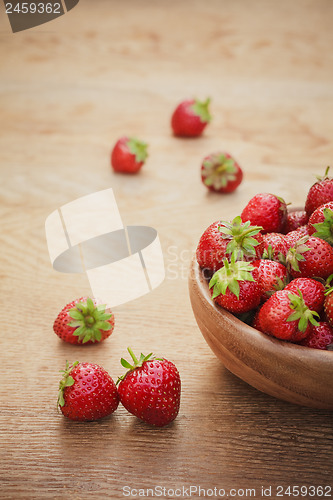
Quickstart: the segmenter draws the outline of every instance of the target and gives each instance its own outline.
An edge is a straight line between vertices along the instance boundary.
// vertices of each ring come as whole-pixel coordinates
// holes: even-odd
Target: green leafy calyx
[[[60,380],[59,387],[57,404],[62,407],[65,403],[64,398],[64,392],[65,388],[73,385],[74,384],[74,380],[70,373],[74,367],[78,365],[79,363],[80,362],[76,361],[71,365],[70,366],[68,361],[66,361],[66,365],[65,370],[63,370],[59,371],[63,374],[63,378]]]
[[[306,235],[296,242],[295,246],[289,249],[286,258],[286,264],[289,271],[291,269],[297,272],[300,272],[300,269],[298,263],[305,260],[304,253],[311,249],[305,244],[310,236]]]
[[[298,320],[298,330],[303,332],[307,329],[309,322],[313,325],[318,326],[319,324],[317,320],[313,317],[315,316],[319,318],[319,314],[315,311],[309,309],[307,305],[305,304],[302,292],[298,289],[297,293],[289,293],[288,297],[290,301],[290,307],[293,311],[286,320],[289,322]]]
[[[281,252],[278,252],[277,256],[276,254],[275,256],[275,251],[272,245],[270,243],[264,250],[262,255],[262,259],[275,261],[279,262],[284,265],[286,265],[286,259],[285,255]]]
[[[209,283],[209,288],[213,288],[213,292],[212,299],[216,298],[219,294],[225,295],[228,288],[239,300],[240,287],[238,282],[243,281],[255,281],[252,274],[254,267],[248,262],[237,260],[236,253],[232,253],[231,262],[226,259],[223,260],[223,267],[214,273]]]
[[[212,118],[209,111],[210,99],[209,97],[206,101],[202,101],[195,99],[193,104],[192,105],[192,109],[195,115],[199,116],[200,120],[204,123],[210,122]]]
[[[241,260],[245,256],[250,257],[248,256],[256,257],[256,252],[255,247],[259,245],[259,241],[253,237],[258,234],[262,228],[261,226],[251,226],[250,220],[243,223],[241,217],[239,216],[234,218],[232,222],[221,222],[218,228],[223,239],[230,240],[226,248],[226,254],[236,254],[236,259]]]
[[[127,348],[127,349],[132,359],[132,364],[123,358],[122,357],[120,361],[122,366],[128,370],[123,376],[118,377],[118,379],[116,383],[117,384],[126,377],[127,373],[128,373],[138,368],[142,367],[145,362],[147,361],[158,360],[162,361],[162,358],[157,358],[151,353],[147,355],[142,354],[141,352],[140,357],[138,360],[137,358],[130,347]]]
[[[78,336],[80,341],[83,343],[90,341],[95,342],[99,342],[102,337],[102,331],[109,331],[112,327],[108,320],[112,317],[112,313],[105,313],[106,305],[95,305],[91,298],[87,298],[87,302],[79,302],[73,308],[68,311],[68,315],[73,319],[68,324],[68,325],[75,328],[73,335]]]
[[[128,147],[130,151],[134,156],[135,154],[136,162],[140,163],[145,161],[148,156],[148,150],[147,152],[148,144],[137,139],[133,137],[128,139],[127,144]]]
[[[327,179],[331,178],[328,175],[328,171],[329,173],[330,166],[327,166],[325,170],[325,172],[323,176],[316,176],[317,180],[320,182],[326,179]]]
[[[234,159],[229,157],[222,153],[213,154],[203,162],[202,169],[202,175],[204,180],[204,184],[209,187],[214,187],[214,189],[218,190],[226,187],[228,183],[236,180],[237,168]]]
[[[318,237],[326,241],[331,245],[333,245],[333,211],[327,207],[323,209],[324,220],[321,222],[313,224],[313,226],[316,230],[316,231],[313,235],[313,236]]]

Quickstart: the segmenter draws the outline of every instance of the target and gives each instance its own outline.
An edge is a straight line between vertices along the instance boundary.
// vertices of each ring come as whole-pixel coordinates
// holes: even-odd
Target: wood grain
[[[302,205],[315,174],[321,174],[333,156],[333,61],[332,4],[329,0],[253,1],[249,10],[241,0],[179,1],[127,0],[81,1],[76,8],[50,24],[12,35],[6,15],[1,16],[0,148],[1,182],[0,186],[2,319],[1,350],[2,380],[0,423],[1,441],[0,497],[7,499],[88,499],[123,498],[123,487],[147,488],[159,485],[172,488],[199,484],[202,488],[255,488],[259,499],[261,487],[281,484],[332,485],[332,415],[329,411],[299,407],[261,393],[230,373],[216,358],[201,335],[192,312],[187,288],[188,270],[200,234],[214,219],[234,217],[254,193],[272,191],[297,206]],[[45,218],[56,208],[79,197],[112,186],[125,224],[147,224],[158,229],[165,257],[166,279],[161,286],[150,294],[115,309],[116,330],[105,344],[81,347],[65,345],[52,332],[53,319],[66,302],[90,292],[86,276],[56,273],[50,265],[44,234]],[[67,359],[101,363],[115,379],[122,371],[119,361],[130,344],[135,351],[154,352],[176,362],[183,384],[180,414],[172,426],[162,429],[150,429],[120,408],[109,419],[84,425],[68,422],[55,410],[59,373]],[[243,183],[233,195],[222,197],[207,193],[200,181],[199,168],[204,155],[223,149],[235,156],[245,171]],[[193,95],[212,98],[213,120],[200,140],[179,140],[171,136],[169,118],[179,100]],[[112,174],[109,162],[111,146],[123,134],[135,135],[149,142],[149,158],[140,175],[132,177]]]

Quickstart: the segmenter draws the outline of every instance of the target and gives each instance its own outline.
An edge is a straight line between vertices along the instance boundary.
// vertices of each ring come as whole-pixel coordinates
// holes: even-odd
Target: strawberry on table
[[[287,206],[285,202],[282,198],[269,193],[260,193],[251,198],[251,199],[241,213],[242,222],[249,221],[254,225],[262,226],[262,233],[275,232],[280,233],[284,232],[287,220]]]
[[[63,377],[59,384],[58,403],[64,416],[76,421],[94,421],[105,417],[113,413],[118,408],[119,400],[116,385],[106,370],[97,364],[85,363],[80,363],[77,361],[70,365],[67,361],[65,370],[62,371]]]
[[[201,170],[201,178],[203,183],[209,190],[221,193],[232,193],[239,185],[243,178],[243,171],[239,165],[229,153],[214,153],[205,157],[202,163]]]
[[[142,354],[138,360],[132,350],[128,347],[128,351],[132,359],[132,364],[122,358],[121,361],[122,366],[128,369],[125,375],[119,378],[117,382],[120,401],[125,408],[132,414],[149,424],[159,427],[167,425],[173,421],[178,414],[180,405],[181,383],[179,373],[175,365],[171,362],[163,358],[155,358],[152,353],[146,356]]]
[[[316,209],[310,216],[308,225],[309,227],[309,234],[323,239],[328,242],[332,247],[333,243],[333,201],[325,204]]]
[[[317,326],[313,326],[312,331],[309,336],[300,342],[300,346],[301,345],[312,348],[324,350],[333,350],[333,329],[329,323],[322,321]]]
[[[55,333],[64,341],[73,344],[89,344],[102,341],[109,337],[113,331],[114,327],[114,314],[106,312],[106,306],[102,304],[98,304],[96,300],[88,297],[82,297],[67,304],[60,312],[54,322],[53,328]]]
[[[307,195],[305,209],[309,217],[310,217],[313,212],[322,205],[329,202],[333,201],[333,178],[328,176],[329,168],[327,166],[323,177],[317,176],[317,182],[311,186]]]
[[[209,288],[212,289],[212,299],[219,305],[229,311],[236,314],[244,313],[256,308],[260,303],[262,295],[262,288],[259,281],[259,269],[248,262],[236,260],[236,253],[234,252],[231,257],[231,261],[224,259],[222,267],[214,273],[209,283]]]
[[[209,110],[210,100],[209,98],[205,101],[201,101],[197,99],[185,100],[178,105],[172,115],[171,122],[172,129],[175,136],[184,137],[195,137],[200,136],[207,125],[211,120],[211,116]]]
[[[262,227],[256,226],[251,226],[249,222],[242,223],[240,216],[234,218],[232,222],[222,221],[218,221],[210,225],[204,232],[199,241],[196,252],[197,261],[200,267],[209,272],[215,272],[223,265],[223,261],[226,257],[230,259],[233,252],[236,251],[238,259],[242,259],[247,261],[261,258],[264,248],[263,241],[263,237],[260,231]]]
[[[146,161],[148,155],[147,150],[148,145],[145,143],[133,137],[128,137],[126,136],[119,139],[116,143],[111,154],[111,165],[116,172],[127,173],[133,174],[138,172]]]
[[[302,277],[327,279],[333,272],[333,248],[325,241],[320,238],[310,236],[305,236],[298,241],[295,246],[289,249],[286,259],[289,272],[293,278]]]
[[[301,292],[293,293],[285,289],[276,292],[264,303],[259,312],[257,321],[260,326],[262,332],[277,338],[294,342],[300,341],[310,335],[313,325],[318,325],[318,321],[315,318],[315,316],[319,317],[318,313],[310,310],[305,303]]]

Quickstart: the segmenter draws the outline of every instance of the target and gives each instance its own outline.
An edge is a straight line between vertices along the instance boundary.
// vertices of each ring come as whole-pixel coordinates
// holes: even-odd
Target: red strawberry
[[[147,144],[135,138],[121,137],[116,143],[111,154],[111,165],[116,172],[127,173],[135,173],[139,171],[143,165],[148,155],[147,150]]]
[[[210,122],[211,118],[209,111],[210,98],[203,102],[196,99],[186,100],[180,103],[175,110],[172,116],[171,123],[174,135],[181,137],[193,137],[200,136],[208,123]]]
[[[263,237],[260,231],[261,227],[250,226],[249,222],[243,224],[240,217],[236,217],[232,222],[218,221],[209,226],[200,238],[196,253],[197,261],[200,267],[209,272],[214,272],[220,268],[223,264],[223,259],[227,257],[230,258],[233,251],[237,251],[237,258],[245,260],[252,260],[261,258],[263,250]]]
[[[59,385],[58,404],[64,416],[72,420],[81,421],[92,421],[100,419],[112,413],[117,409],[119,401],[116,385],[106,370],[99,365],[88,363],[79,363],[77,361],[70,366],[66,362],[66,368],[63,372],[63,377]]]
[[[302,294],[305,304],[312,310],[321,313],[324,304],[325,296],[325,286],[320,282],[311,278],[301,278],[303,277],[292,280],[284,289],[297,294],[299,290],[303,293]]]
[[[323,319],[326,321],[333,327],[333,290],[332,283],[333,275],[331,275],[327,278],[326,283],[326,288],[324,304],[324,310]]]
[[[258,317],[259,324],[263,332],[274,337],[295,342],[307,337],[311,333],[313,325],[318,324],[314,317],[319,315],[315,311],[311,311],[306,305],[303,299],[301,292],[295,294],[287,290],[281,290],[274,293],[264,304],[261,308]]]
[[[285,232],[288,233],[297,229],[302,226],[306,225],[308,222],[308,216],[305,210],[300,210],[296,211],[288,211]]]
[[[95,299],[82,297],[73,301],[66,305],[58,315],[53,326],[54,332],[63,340],[72,344],[90,344],[95,342],[99,342],[109,337],[113,331],[114,327],[114,318],[113,314],[105,312],[105,305],[99,305]]]
[[[263,331],[259,321],[259,317],[260,309],[261,308],[257,309],[253,318],[253,320],[251,326],[257,330],[261,332]]]
[[[262,233],[273,232],[283,233],[285,228],[287,217],[287,205],[283,199],[272,194],[266,193],[261,193],[254,196],[248,203],[242,212],[241,217],[244,222],[249,220],[254,225],[263,226]]]
[[[237,314],[244,313],[256,308],[260,303],[262,295],[262,289],[259,280],[259,273],[258,268],[253,266],[249,262],[239,261],[235,260],[235,253],[233,252],[230,264],[226,258],[223,262],[223,267],[215,272],[209,283],[209,288],[212,288],[212,297],[217,304],[231,312]]]
[[[323,239],[328,242],[332,247],[333,243],[333,202],[328,202],[315,210],[311,215],[309,221],[309,234]]]
[[[312,278],[313,277],[327,279],[333,272],[333,249],[327,242],[319,238],[305,236],[297,242],[295,246],[289,249],[286,259],[289,272],[293,278],[302,277]]]
[[[313,326],[312,331],[309,336],[300,342],[300,345],[317,349],[326,350],[333,350],[333,328],[327,322],[321,321],[318,326]]]
[[[171,362],[163,358],[162,359],[153,357],[152,354],[145,356],[141,353],[140,360],[137,359],[130,348],[128,349],[133,361],[133,365],[122,358],[120,363],[129,370],[124,376],[119,378],[117,382],[118,386],[118,393],[122,404],[128,411],[148,424],[160,427],[167,425],[175,419],[178,414],[180,405],[181,383],[179,373],[175,365]]]
[[[288,250],[288,246],[285,239],[285,235],[278,233],[273,232],[271,233],[267,233],[263,235],[265,249],[263,253],[263,258],[277,261],[283,263],[285,262],[285,257]]]
[[[294,247],[297,242],[302,238],[307,235],[309,235],[309,229],[307,225],[303,226],[301,226],[297,229],[285,234],[285,240],[287,244],[288,250],[292,247]]]
[[[286,267],[281,263],[274,261],[266,259],[260,259],[262,260],[257,260],[251,263],[253,266],[258,268],[259,274],[258,281],[261,286],[262,290],[262,296],[261,300],[264,301],[268,299],[275,292],[284,288],[288,282],[288,273]]]
[[[328,166],[323,177],[317,177],[318,181],[312,185],[308,192],[305,207],[305,209],[309,217],[317,208],[318,208],[322,205],[329,202],[333,201],[333,178],[329,177],[328,176],[329,167]]]
[[[234,191],[238,187],[242,180],[243,176],[243,172],[238,163],[234,160],[230,154],[226,153],[215,153],[209,155],[204,158],[201,168],[201,177],[202,181],[209,190],[221,193],[229,193]]]

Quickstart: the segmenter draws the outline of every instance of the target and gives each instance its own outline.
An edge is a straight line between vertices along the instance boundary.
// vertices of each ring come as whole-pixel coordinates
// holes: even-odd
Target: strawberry
[[[287,205],[283,199],[272,194],[266,193],[261,193],[254,196],[248,203],[241,213],[242,222],[249,221],[254,225],[262,226],[262,233],[274,232],[283,233],[284,231],[287,219]]]
[[[259,272],[257,267],[255,267],[248,262],[236,260],[236,255],[234,252],[231,257],[231,262],[224,258],[223,267],[214,273],[209,283],[209,287],[212,293],[212,298],[217,304],[231,312],[237,314],[244,313],[256,308],[260,303],[262,295],[262,289],[259,280]]]
[[[302,293],[305,304],[312,310],[316,311],[317,313],[321,313],[324,304],[325,296],[325,286],[320,282],[311,278],[301,278],[303,277],[292,280],[284,289],[297,294],[299,289]]]
[[[133,174],[139,171],[145,162],[148,155],[147,150],[147,144],[132,137],[121,137],[116,143],[111,154],[111,165],[116,172],[127,173]]]
[[[324,314],[322,315],[324,320],[327,321],[333,328],[333,288],[332,284],[333,274],[327,278],[326,283],[326,287],[324,305]]]
[[[285,233],[288,233],[297,229],[302,226],[306,225],[308,222],[308,216],[305,210],[298,210],[296,211],[288,211],[287,216],[287,220],[285,229]]]
[[[328,177],[329,167],[327,167],[323,177],[317,177],[318,181],[312,185],[308,192],[305,205],[305,209],[309,217],[314,211],[322,205],[329,202],[333,201],[333,178]]]
[[[286,267],[282,263],[267,259],[260,259],[262,260],[257,260],[251,263],[253,266],[258,268],[259,274],[258,281],[262,289],[262,295],[261,299],[263,302],[269,298],[275,292],[284,288],[288,282],[288,273]]]
[[[204,158],[201,168],[201,177],[202,181],[209,190],[221,193],[229,193],[234,191],[238,187],[242,180],[243,176],[243,172],[238,163],[234,160],[230,154],[226,153],[215,153],[209,155]]]
[[[261,332],[263,332],[262,328],[260,324],[259,319],[260,308],[258,308],[255,312],[251,325],[252,327]]]
[[[288,250],[292,247],[294,247],[297,242],[302,238],[307,235],[309,235],[309,229],[308,225],[304,225],[306,226],[301,226],[297,229],[292,231],[285,234],[285,242],[286,240]]]
[[[63,377],[59,385],[58,404],[64,416],[76,421],[95,421],[107,416],[114,412],[118,408],[119,400],[116,385],[106,370],[99,365],[88,363],[80,363],[77,361],[70,365],[67,361],[65,370],[62,371]]]
[[[307,337],[311,333],[313,325],[317,325],[318,323],[314,316],[320,316],[315,311],[311,311],[306,305],[300,291],[296,294],[284,289],[276,292],[264,303],[259,312],[257,321],[260,327],[263,332],[276,338],[295,342]]]
[[[186,100],[180,103],[176,108],[172,115],[171,124],[174,135],[181,137],[193,137],[200,136],[211,119],[209,111],[210,98],[203,102],[196,99]]]
[[[333,202],[328,202],[315,210],[311,215],[309,219],[309,234],[323,239],[328,242],[332,247],[333,243]]]
[[[272,233],[267,233],[263,235],[264,243],[264,247],[263,258],[277,261],[283,263],[285,262],[285,257],[288,250],[288,246],[284,235],[280,233],[270,232]]]
[[[232,252],[237,251],[237,258],[245,260],[252,260],[261,258],[263,250],[263,237],[260,231],[260,227],[251,226],[249,222],[243,223],[239,217],[235,217],[232,222],[218,221],[209,226],[200,238],[196,252],[197,261],[200,267],[209,273],[218,270],[223,264],[223,259],[231,257]]]
[[[128,369],[126,374],[118,379],[118,392],[122,405],[132,414],[149,424],[160,427],[167,425],[175,419],[178,414],[180,405],[181,383],[179,373],[175,365],[171,362],[163,358],[156,358],[151,354],[146,356],[142,354],[138,360],[135,356],[130,348],[127,349],[133,361],[132,365],[122,357],[121,364]]]
[[[326,350],[333,350],[333,329],[328,322],[321,321],[317,326],[313,326],[312,331],[309,336],[300,342],[300,345],[317,349]]]
[[[65,306],[58,315],[53,326],[54,332],[63,340],[72,344],[90,344],[95,342],[99,342],[109,337],[113,331],[114,327],[114,318],[113,314],[105,312],[105,305],[99,305],[95,299],[82,297],[73,301]]]
[[[286,259],[289,272],[293,278],[302,277],[312,278],[313,277],[327,279],[333,272],[333,249],[327,242],[317,237],[305,236],[298,241],[295,246],[289,249]]]

